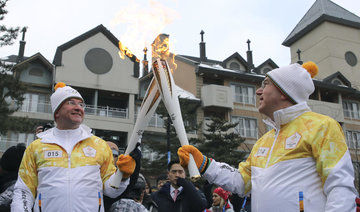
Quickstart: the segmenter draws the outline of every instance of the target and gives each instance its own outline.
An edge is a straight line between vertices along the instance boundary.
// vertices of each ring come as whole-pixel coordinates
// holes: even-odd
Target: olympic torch
[[[153,77],[152,80],[148,88],[145,96],[142,103],[141,108],[136,120],[135,125],[133,130],[127,147],[124,154],[127,155],[131,153],[134,149],[135,148],[137,143],[141,142],[141,138],[144,131],[155,111],[160,101],[160,94],[158,90],[156,84],[156,82]],[[110,183],[110,186],[115,188],[119,188],[120,183],[122,179],[122,173],[118,169],[115,175]]]
[[[175,89],[175,84],[173,78],[166,60],[157,58],[154,62],[152,67],[153,69],[154,76],[156,80],[158,88],[162,97],[164,104],[171,118],[177,134],[179,139],[182,146],[189,144],[186,134],[185,128],[184,126],[180,108],[177,92]],[[190,153],[190,158],[188,168],[191,180],[194,181],[198,180],[200,178],[200,174],[197,167],[193,157]]]

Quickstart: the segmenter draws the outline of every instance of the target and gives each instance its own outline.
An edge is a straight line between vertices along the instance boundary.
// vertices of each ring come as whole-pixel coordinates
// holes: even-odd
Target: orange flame
[[[170,52],[169,49],[170,45],[169,40],[169,35],[165,34],[162,34],[158,35],[152,44],[152,58],[160,58],[168,61],[169,63],[170,69],[172,74],[177,67],[177,65],[175,62],[175,56],[176,54]]]
[[[119,52],[118,52],[120,57],[123,59],[125,59],[125,56],[129,56],[127,57],[131,58],[133,57],[133,53],[125,46],[120,42],[122,41],[119,41]]]
[[[123,24],[127,24],[121,27],[122,34],[120,37],[122,44],[120,42],[119,45],[120,50],[119,54],[121,58],[125,58],[125,55],[141,55],[143,47],[148,47],[149,49],[149,44],[153,38],[163,31],[166,26],[170,24],[175,20],[179,18],[179,14],[175,10],[164,5],[154,0],[148,0],[148,6],[142,4],[135,0],[130,0],[127,5],[123,6],[112,21],[111,26],[113,28],[118,25]],[[123,44],[132,49],[132,52],[127,48]]]

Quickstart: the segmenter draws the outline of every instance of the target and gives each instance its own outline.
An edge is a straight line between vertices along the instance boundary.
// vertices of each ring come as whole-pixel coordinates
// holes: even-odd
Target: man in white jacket
[[[261,87],[255,92],[259,97],[258,111],[269,118],[264,122],[273,128],[259,139],[254,146],[246,162],[240,163],[237,170],[226,164],[218,162],[205,156],[194,147],[189,145],[179,148],[178,153],[183,167],[188,165],[189,152],[193,155],[200,172],[210,182],[218,185],[231,192],[241,195],[252,194],[251,209],[255,212],[279,212],[302,211],[320,212],[324,211],[331,212],[356,212],[355,200],[357,192],[354,186],[354,172],[349,153],[341,126],[332,118],[311,111],[307,104],[309,97],[314,91],[314,85],[311,78],[317,74],[318,68],[314,63],[308,62],[303,65],[295,64],[275,69],[267,73]]]
[[[82,124],[84,117],[84,110],[85,106],[84,101],[79,92],[63,83],[58,83],[55,87],[55,91],[51,97],[51,104],[56,127],[50,129],[37,135],[39,138],[31,143],[26,150],[19,171],[19,176],[15,186],[13,201],[11,207],[11,211],[46,211],[57,212],[72,211],[76,212],[89,211],[104,211],[103,200],[103,194],[113,198],[119,196],[126,188],[129,182],[128,178],[133,172],[136,165],[134,159],[130,156],[120,155],[116,164],[123,173],[124,180],[121,182],[119,188],[113,188],[108,184],[116,171],[111,150],[104,140],[91,134],[91,129]]]

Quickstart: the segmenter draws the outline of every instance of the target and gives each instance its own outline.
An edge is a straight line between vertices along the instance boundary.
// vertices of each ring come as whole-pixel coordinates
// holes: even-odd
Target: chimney
[[[205,46],[205,42],[202,41],[204,41],[203,38],[204,32],[202,29],[200,33],[201,35],[201,41],[199,45],[200,45],[200,60],[201,62],[206,61],[207,61],[206,52]]]
[[[250,44],[251,42],[248,38],[247,42],[248,46],[247,57],[247,62],[249,66],[247,71],[250,72],[250,70],[254,69],[253,59],[252,52],[250,49]]]
[[[26,27],[25,27],[21,30],[23,34],[22,36],[22,40],[20,41],[19,54],[18,52],[17,63],[18,63],[22,61],[24,56],[25,44],[26,44],[25,39]]]
[[[147,58],[147,50],[146,46],[143,50],[144,54],[144,58],[142,62],[143,66],[143,71],[142,76],[144,76],[148,74],[149,72],[149,70]]]
[[[301,51],[299,48],[296,53],[298,54],[298,59],[297,63],[301,65],[303,64],[303,61],[301,61]]]

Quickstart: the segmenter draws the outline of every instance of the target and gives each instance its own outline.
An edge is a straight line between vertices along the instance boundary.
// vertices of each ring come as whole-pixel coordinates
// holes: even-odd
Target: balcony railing
[[[164,121],[161,115],[154,113],[150,120],[148,124],[149,127],[162,128],[164,128]],[[135,116],[135,120],[134,120],[136,123],[137,115],[138,115],[136,112]]]
[[[150,120],[148,124],[148,127],[161,128],[165,128],[165,124],[164,120],[161,115],[154,113]],[[192,130],[187,132],[189,134],[196,134],[197,132],[196,130]],[[188,126],[189,123],[185,121],[184,124],[186,126]],[[137,115],[139,114],[135,114],[135,120],[136,122]]]
[[[44,102],[38,102],[26,100],[24,100],[22,105],[19,111],[26,112],[31,112],[48,113],[52,113],[51,107],[50,103]]]
[[[97,106],[97,107],[93,105],[86,105],[85,109],[85,113],[88,114],[99,116],[109,117],[120,118],[128,118],[128,109],[124,109],[111,107],[105,106]]]
[[[108,117],[121,118],[128,118],[128,109],[117,108],[113,107],[106,106],[102,106],[86,105],[85,109],[85,113],[88,114],[92,115]],[[19,111],[24,112],[28,112],[47,113],[52,113],[51,106],[49,102],[38,102],[25,100],[19,110]],[[11,102],[11,107],[15,106],[15,102]]]

